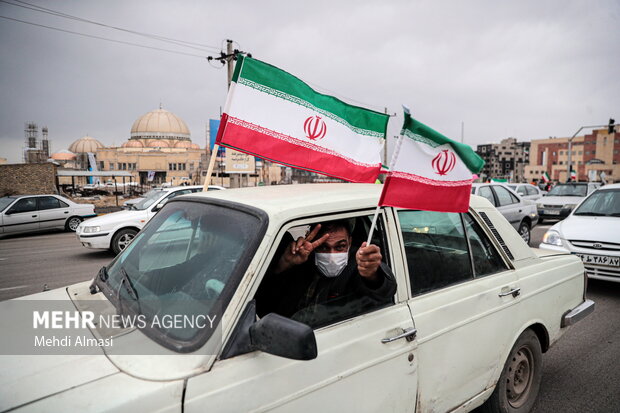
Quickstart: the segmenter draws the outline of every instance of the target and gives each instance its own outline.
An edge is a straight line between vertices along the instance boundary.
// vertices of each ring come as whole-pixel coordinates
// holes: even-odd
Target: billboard
[[[236,173],[255,174],[255,160],[254,156],[253,156],[227,148],[225,152],[225,173]]]

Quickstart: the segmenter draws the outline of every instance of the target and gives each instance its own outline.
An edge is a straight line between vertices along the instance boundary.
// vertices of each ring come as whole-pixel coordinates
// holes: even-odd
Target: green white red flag
[[[546,183],[550,181],[549,174],[548,175],[547,171],[544,171],[542,175],[542,181]]]
[[[473,175],[479,173],[485,163],[469,146],[452,140],[411,117],[409,111],[405,108],[405,117],[400,139],[393,155],[393,161],[387,176],[379,203],[380,206],[391,206],[404,208],[445,212],[468,212]]]
[[[216,139],[217,144],[293,167],[308,170],[354,182],[374,183],[381,168],[381,153],[384,143],[389,115],[347,104],[332,96],[321,94],[296,77],[280,69],[258,60],[247,57],[240,57],[237,63]]]

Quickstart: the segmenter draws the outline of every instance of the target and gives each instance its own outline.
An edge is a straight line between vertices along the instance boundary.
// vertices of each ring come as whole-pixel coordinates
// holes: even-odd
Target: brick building
[[[586,181],[591,180],[600,181],[600,173],[604,171],[607,182],[620,181],[620,132],[608,133],[607,129],[597,129],[586,135],[576,137],[572,140],[571,157],[572,168],[575,172],[578,181]],[[531,140],[530,163],[525,169],[525,176],[528,181],[540,180],[544,172],[548,173],[550,178],[555,181],[566,182],[568,175],[568,138],[548,138],[550,139]]]

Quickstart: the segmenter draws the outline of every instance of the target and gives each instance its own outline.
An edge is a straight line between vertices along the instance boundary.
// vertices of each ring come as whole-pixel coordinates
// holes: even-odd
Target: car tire
[[[502,371],[498,382],[492,394],[480,410],[485,413],[525,413],[530,411],[536,400],[542,378],[542,352],[540,342],[537,336],[531,329],[527,329],[521,335],[511,350],[508,358]]]
[[[531,233],[529,224],[525,221],[521,221],[518,231],[521,237],[526,243],[528,246],[530,243],[531,237]]]
[[[111,250],[116,254],[120,253],[124,248],[126,248],[136,235],[137,231],[134,229],[129,228],[125,228],[117,232],[113,237],[111,243]]]
[[[538,223],[540,225],[542,225],[544,223],[544,219],[543,218],[539,218]]]
[[[82,218],[75,216],[73,216],[68,219],[65,224],[65,230],[68,231],[75,232],[77,228],[80,224],[82,222]]]

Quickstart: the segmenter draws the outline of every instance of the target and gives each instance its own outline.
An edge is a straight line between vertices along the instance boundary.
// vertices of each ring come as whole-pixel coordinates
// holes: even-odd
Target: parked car
[[[69,231],[74,231],[84,219],[96,216],[93,205],[76,203],[59,195],[51,194],[47,195],[24,195],[8,196],[0,198],[0,234],[9,234],[42,231],[54,229],[63,229]]]
[[[600,185],[600,183],[561,183],[554,186],[545,197],[537,201],[537,208],[541,224],[544,219],[552,219],[556,220],[566,218],[576,205],[580,203],[584,198],[594,192]]]
[[[490,201],[518,232],[525,242],[529,245],[531,237],[531,230],[539,221],[539,217],[536,209],[536,205],[531,201],[525,200],[503,184],[473,183],[471,193],[483,197]]]
[[[291,319],[275,313],[261,313],[265,304],[259,291],[272,285],[267,275],[293,232],[303,231],[313,223],[347,219],[352,246],[366,239],[382,186],[347,183],[256,187],[179,196],[167,202],[128,246],[90,281],[36,295],[0,303],[2,343],[13,343],[23,332],[10,311],[40,300],[66,306],[65,320],[104,319],[117,313],[127,316],[118,329],[99,323],[70,330],[75,334],[100,341],[99,347],[83,355],[65,355],[10,356],[0,366],[0,411],[111,411],[324,412],[468,412],[485,403],[493,411],[530,411],[542,380],[542,356],[573,324],[593,311],[594,303],[586,299],[584,268],[579,257],[531,249],[487,200],[472,195],[469,212],[461,214],[382,208],[372,242],[380,248],[385,274],[392,273],[397,293],[379,305],[365,295],[343,302],[340,296],[326,296],[326,301],[306,308],[319,314],[311,325],[299,321],[297,313]],[[214,324],[174,327],[152,323],[159,315],[191,317],[213,314]],[[294,296],[276,296],[276,300],[300,299],[308,292],[300,291]],[[131,325],[131,317],[143,316],[146,327]],[[35,333],[63,335],[65,330],[40,330]],[[80,368],[73,374],[60,374],[77,362]],[[32,329],[32,310],[24,323]]]
[[[620,282],[620,184],[610,184],[602,187],[592,193],[565,219],[557,223],[548,230],[544,236],[540,248],[549,250],[567,252],[580,256],[583,261],[589,277],[602,280]]]
[[[132,206],[140,202],[145,198],[152,196],[155,193],[159,192],[163,190],[163,188],[153,188],[144,194],[138,197],[128,200],[123,203],[123,209],[132,209]],[[216,185],[209,185],[209,190],[221,190],[226,188]]]
[[[77,228],[76,234],[78,239],[84,247],[96,249],[109,249],[117,254],[127,246],[136,235],[164,204],[171,199],[180,195],[203,191],[203,185],[196,186],[185,186],[166,188],[149,192],[150,195],[133,205],[130,210],[121,211],[103,215],[87,222]],[[209,191],[221,189],[217,186],[209,186]]]
[[[524,183],[519,184],[507,184],[506,186],[510,189],[517,193],[522,199],[529,200],[536,200],[541,198],[547,194],[547,191],[542,190],[538,187],[530,184]]]

